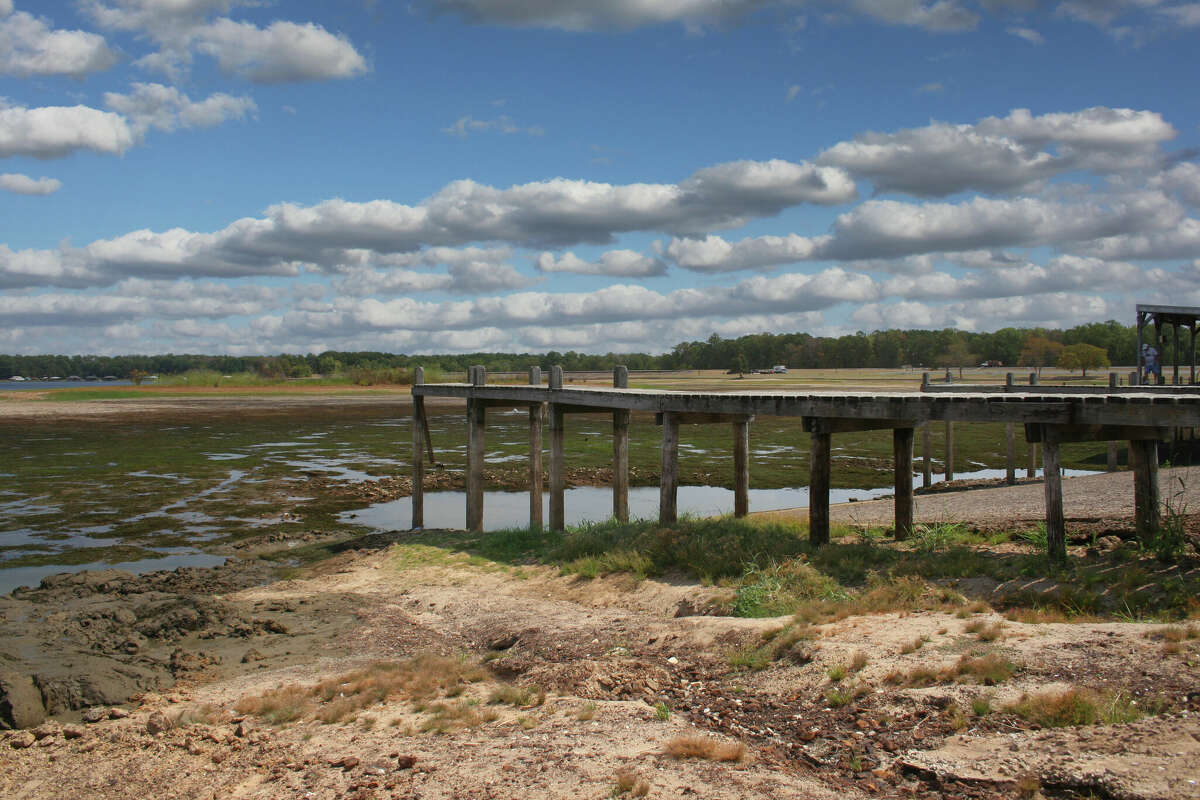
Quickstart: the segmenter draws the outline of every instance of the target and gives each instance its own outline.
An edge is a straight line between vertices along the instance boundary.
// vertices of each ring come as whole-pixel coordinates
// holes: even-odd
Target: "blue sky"
[[[210,352],[243,354],[365,349],[412,353],[494,350],[665,351],[679,341],[768,331],[830,334],[895,327],[1067,326],[1113,318],[1131,323],[1135,301],[1200,305],[1200,3],[1175,0],[610,0],[447,0],[272,3],[246,0],[0,0],[0,353]]]

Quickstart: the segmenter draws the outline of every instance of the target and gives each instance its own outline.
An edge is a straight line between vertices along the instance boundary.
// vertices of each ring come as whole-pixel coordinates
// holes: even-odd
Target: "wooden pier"
[[[913,527],[913,448],[916,429],[943,422],[951,433],[954,423],[1007,423],[1010,433],[1020,424],[1031,448],[1040,445],[1044,475],[1049,555],[1059,560],[1066,557],[1059,445],[1079,441],[1128,441],[1135,491],[1136,523],[1140,534],[1159,528],[1161,505],[1157,474],[1159,441],[1169,436],[1171,428],[1200,426],[1200,395],[1159,391],[1067,392],[1009,385],[1003,391],[810,393],[779,391],[716,393],[629,389],[626,368],[613,369],[613,388],[563,386],[563,371],[556,365],[543,385],[540,368],[530,369],[528,385],[488,385],[483,367],[471,367],[467,383],[425,384],[419,367],[413,384],[413,528],[423,527],[423,481],[425,450],[430,447],[424,404],[425,397],[462,398],[467,403],[468,455],[466,474],[467,528],[475,532],[483,529],[483,461],[487,411],[491,407],[528,407],[530,428],[530,524],[542,525],[542,427],[549,424],[549,528],[564,529],[565,464],[563,418],[572,413],[611,414],[613,419],[613,516],[621,521],[628,520],[628,445],[631,412],[652,412],[663,429],[659,522],[669,525],[677,520],[679,426],[685,424],[730,424],[735,468],[735,517],[749,514],[749,427],[757,415],[799,417],[811,438],[809,497],[810,540],[816,544],[828,543],[832,436],[841,433],[883,429],[893,430],[895,537],[905,538]],[[1009,476],[1015,475],[1010,438]],[[924,473],[929,482],[928,449],[926,445]],[[1032,448],[1029,475],[1034,466]]]

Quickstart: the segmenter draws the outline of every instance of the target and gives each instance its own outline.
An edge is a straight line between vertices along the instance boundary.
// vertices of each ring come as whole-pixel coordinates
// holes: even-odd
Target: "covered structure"
[[[1196,384],[1196,334],[1200,319],[1200,308],[1195,307],[1137,304],[1136,311],[1138,383],[1145,385],[1163,384],[1168,382],[1163,370],[1162,356],[1165,349],[1166,339],[1165,327],[1172,328],[1173,337],[1171,378],[1169,384],[1180,385],[1180,327],[1186,328],[1189,334],[1188,346],[1190,370],[1186,383]],[[1147,325],[1153,325],[1153,339],[1148,341],[1145,333]]]

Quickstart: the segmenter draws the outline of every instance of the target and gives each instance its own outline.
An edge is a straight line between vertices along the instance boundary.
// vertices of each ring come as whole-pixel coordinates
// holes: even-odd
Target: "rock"
[[[397,770],[405,770],[413,768],[417,761],[417,757],[410,755],[399,755],[397,758]]]
[[[30,676],[8,671],[0,671],[0,729],[21,729],[34,727],[42,723],[46,716],[42,696]]]
[[[128,710],[118,707],[112,707],[108,713],[110,719],[121,719],[126,718],[131,714]]]
[[[1122,545],[1122,540],[1118,537],[1113,535],[1101,536],[1097,541],[1098,548],[1103,551],[1111,551],[1117,549]]]
[[[489,649],[493,651],[500,651],[507,650],[514,646],[519,639],[518,635],[514,633],[508,633],[495,637],[488,645]]]
[[[339,757],[329,759],[329,765],[332,767],[339,767],[345,770],[351,769],[357,766],[362,761],[356,756],[351,755]]]
[[[241,663],[251,663],[265,660],[267,657],[256,649],[252,648],[250,650],[246,651],[241,660]]]
[[[58,731],[58,727],[56,723],[50,722],[46,722],[36,727],[32,732],[36,739],[40,741],[49,737],[53,737]]]
[[[163,712],[159,711],[151,714],[147,720],[146,725],[146,731],[152,735],[156,735],[170,730],[173,726],[168,717]]]
[[[62,729],[62,733],[65,739],[69,740],[81,738],[85,735],[85,729],[81,726],[73,724],[65,724]]]
[[[14,749],[23,749],[31,747],[36,742],[36,738],[30,731],[23,731],[9,738],[9,745]]]
[[[84,722],[91,724],[97,723],[108,718],[108,709],[101,707],[92,707],[84,710],[82,714],[82,718]]]

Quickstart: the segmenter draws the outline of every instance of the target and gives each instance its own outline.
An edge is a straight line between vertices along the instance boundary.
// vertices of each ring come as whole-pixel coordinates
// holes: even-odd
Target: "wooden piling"
[[[416,529],[424,528],[423,505],[423,490],[425,466],[424,464],[426,428],[424,401],[424,397],[413,397],[412,463],[411,516],[411,528]],[[424,383],[424,369],[418,366],[414,371],[413,385],[418,386]]]
[[[1016,482],[1016,462],[1015,439],[1015,423],[1006,423],[1006,483],[1013,486]]]
[[[678,461],[679,423],[677,414],[667,412],[662,415],[662,433],[660,503],[659,523],[664,525],[677,523]]]
[[[749,515],[749,467],[750,441],[749,437],[750,421],[748,417],[733,422],[734,478],[734,516],[740,518]]]
[[[483,529],[483,516],[484,490],[483,479],[485,430],[486,426],[486,404],[476,400],[468,400],[467,408],[468,424],[468,450],[466,484],[466,526],[468,531],[480,533]]]
[[[1134,473],[1135,526],[1138,535],[1144,542],[1157,531],[1161,524],[1161,500],[1158,476],[1158,441],[1154,439],[1129,441],[1130,464]]]
[[[613,410],[613,475],[612,479],[613,499],[613,517],[619,522],[624,523],[629,521],[629,458],[628,453],[631,412],[627,410]],[[618,365],[613,370],[613,388],[628,388],[628,368]]]
[[[1110,472],[1118,471],[1119,459],[1118,442],[1114,440],[1107,443],[1107,470]]]
[[[945,481],[952,481],[954,477],[954,422],[948,419],[945,423]]]
[[[542,460],[543,438],[543,423],[545,412],[545,404],[537,404],[529,406],[529,471],[530,493],[529,499],[530,509],[530,528],[541,530],[543,524],[543,471]],[[529,385],[541,386],[541,367],[534,366],[529,369]]]
[[[811,433],[809,496],[809,509],[810,543],[814,545],[824,545],[829,543],[830,537],[829,508],[829,498],[831,463],[831,434],[819,424],[821,420],[816,420]]]
[[[912,465],[914,436],[914,429],[910,427],[898,427],[893,429],[894,473],[894,513],[895,517],[894,536],[898,541],[912,534],[914,505]]]
[[[1044,434],[1042,445],[1048,557],[1054,560],[1063,562],[1066,558],[1066,535],[1062,491],[1059,444],[1057,440]]]
[[[932,483],[932,449],[930,423],[924,421],[921,425],[922,451],[922,487],[930,487]]]
[[[1037,448],[1037,444],[1032,442],[1029,444],[1027,468],[1027,478],[1032,478],[1036,476]]]
[[[564,425],[564,416],[561,404],[551,402],[548,407],[548,419],[550,430],[550,476],[549,523],[551,530],[560,531],[565,529],[565,478],[564,445],[565,438]],[[551,374],[551,384],[553,385],[556,368],[561,382],[561,368],[553,367]]]

